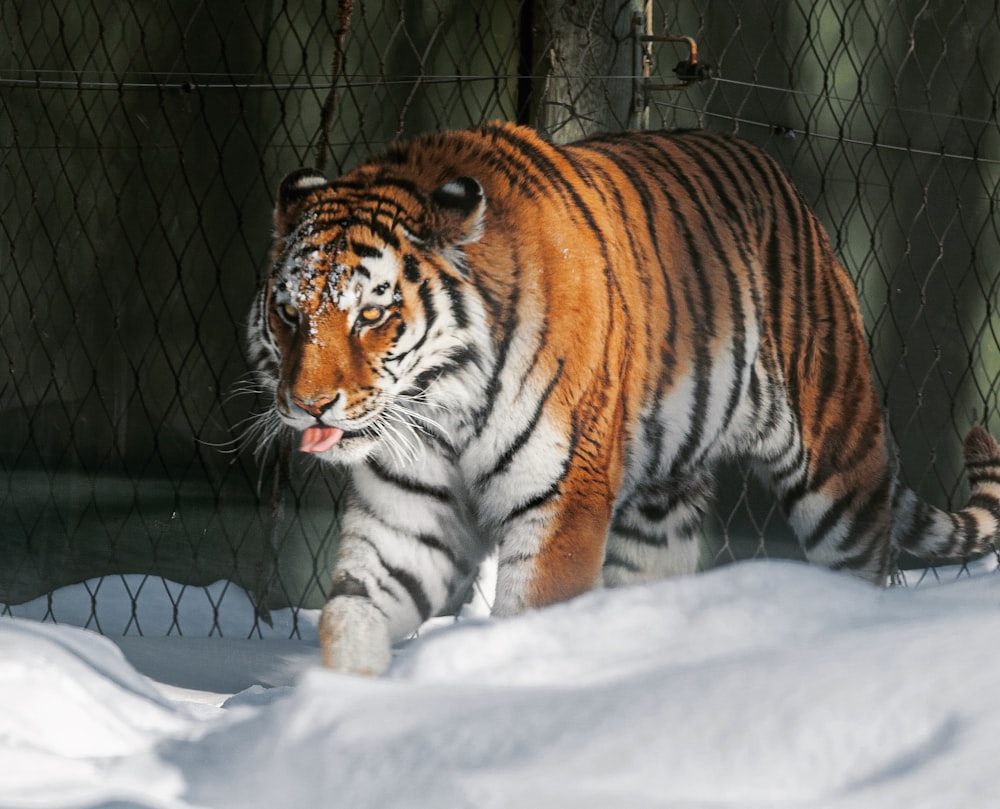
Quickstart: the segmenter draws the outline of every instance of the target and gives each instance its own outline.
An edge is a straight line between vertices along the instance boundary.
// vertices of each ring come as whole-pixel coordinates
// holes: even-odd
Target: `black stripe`
[[[374,475],[384,482],[401,489],[409,493],[430,498],[446,504],[451,504],[453,500],[452,492],[443,487],[432,486],[424,482],[401,477],[388,470],[376,461],[369,458],[365,465]]]
[[[400,247],[399,241],[391,227],[383,223],[378,219],[373,217],[369,220],[361,224],[395,251],[398,251]]]
[[[873,452],[883,455],[885,451],[885,443],[882,428],[881,413],[876,406],[869,409],[869,418],[866,422],[859,413],[860,405],[852,402],[844,405],[843,414],[852,414],[850,422],[844,424],[840,430],[831,425],[827,429],[835,438],[823,442],[836,448],[838,439],[845,442],[840,447],[836,459],[831,465],[830,473],[841,472],[854,468]]]
[[[650,522],[659,522],[663,520],[676,504],[668,500],[663,502],[645,502],[638,505],[637,508],[642,517]]]
[[[748,392],[754,413],[759,416],[764,400],[764,391],[761,383],[759,374],[756,368],[751,366]],[[764,423],[769,427],[770,418]],[[764,432],[770,432],[770,429],[765,429]]]
[[[369,547],[376,561],[383,569],[389,570],[377,546],[368,536],[351,531],[340,534],[340,540],[341,544],[348,540],[366,545]],[[379,576],[375,576],[379,589],[392,599],[398,602],[401,600],[399,595],[383,581]],[[366,569],[369,569],[366,564]]]
[[[612,531],[616,534],[642,545],[654,547],[663,548],[667,546],[670,538],[664,534],[652,534],[633,526],[625,526],[616,522],[612,527]]]
[[[1000,484],[1000,475],[993,473],[986,473],[988,467],[984,465],[978,469],[983,471],[973,471],[974,467],[967,466],[968,474],[969,487],[974,489],[979,487],[984,484]],[[989,466],[993,466],[992,462]]]
[[[335,194],[344,194],[336,200],[336,204],[316,209],[316,228],[320,230],[331,228],[348,229],[355,226],[365,227],[383,242],[395,250],[399,250],[399,241],[393,229],[399,223],[408,224],[411,230],[415,227],[398,200],[384,196],[379,192],[389,184],[374,185],[367,181],[361,183],[338,183],[331,186]],[[405,184],[399,184],[399,188],[405,189]],[[355,195],[344,192],[355,191]]]
[[[454,550],[440,539],[432,535],[422,533],[416,536],[417,540],[426,547],[438,552],[444,556],[452,566],[461,576],[465,576],[473,571],[467,560],[459,558]]]
[[[360,258],[364,258],[379,259],[383,257],[383,252],[377,248],[363,243],[353,239],[350,244],[351,251]]]
[[[535,161],[528,159],[528,152],[536,153],[532,143],[520,134],[502,125],[491,125],[481,130],[490,137],[494,145],[483,155],[486,165],[501,172],[514,188],[518,189],[531,199],[544,195],[549,176],[545,171],[539,170]],[[529,171],[533,167],[535,172]]]
[[[376,544],[368,537],[356,534],[342,536],[342,541],[348,536],[354,539],[365,543],[370,547],[379,565],[385,570],[389,577],[397,582],[407,594],[420,615],[422,621],[426,621],[431,615],[432,610],[430,602],[423,585],[417,577],[408,571],[401,568],[389,565],[382,556]],[[381,581],[379,581],[380,589],[399,602],[399,597]]]
[[[441,273],[439,276],[442,287],[449,300],[451,307],[451,311],[457,325],[460,329],[464,329],[468,327],[470,322],[464,299],[463,299],[458,281],[446,273]]]
[[[1000,474],[986,472],[987,467],[982,467],[980,471],[971,471],[973,467],[967,467],[970,471],[968,475],[969,483],[971,487],[977,487],[984,484],[996,484],[1000,483]]]
[[[665,427],[660,420],[657,413],[653,412],[642,420],[642,432],[644,444],[651,449],[643,476],[648,477],[654,475],[664,454],[663,443],[666,433]]]
[[[828,564],[831,570],[860,570],[869,569],[872,558],[878,553],[882,553],[885,547],[883,543],[873,542],[858,553],[844,557],[834,563]]]
[[[981,508],[995,515],[1000,516],[1000,499],[992,495],[985,492],[974,492],[965,507],[976,507]]]
[[[358,597],[370,600],[370,595],[366,586],[363,582],[347,572],[341,572],[335,577],[332,587],[328,596],[329,601],[339,596]]]
[[[914,550],[918,546],[925,535],[930,524],[931,526],[930,507],[918,500],[913,503],[913,510],[910,516],[911,522],[905,534],[898,538],[897,544],[901,549]]]
[[[440,363],[426,369],[418,374],[413,380],[409,390],[416,392],[422,392],[432,383],[441,378],[458,373],[464,370],[470,365],[481,365],[482,359],[479,351],[475,346],[467,345],[452,349],[442,355]]]
[[[781,501],[782,509],[786,515],[790,515],[792,511],[801,500],[808,492],[805,475],[804,475],[785,491]]]
[[[399,583],[409,595],[421,618],[421,621],[425,621],[431,617],[432,610],[430,601],[421,581],[415,576],[402,568],[388,566],[381,558],[379,560],[389,575]]]
[[[783,176],[785,182],[780,185],[788,207],[789,224],[795,245],[791,263],[785,267],[785,272],[793,274],[795,290],[792,294],[792,339],[788,350],[797,357],[796,365],[802,368],[800,379],[804,380],[807,388],[812,387],[814,375],[813,370],[808,363],[812,353],[807,349],[819,338],[822,346],[822,336],[815,333],[816,319],[810,316],[815,309],[817,291],[815,287],[815,244],[811,227],[812,217],[797,204],[799,200],[795,191],[786,189],[787,179]],[[824,352],[820,355],[825,363],[836,362],[835,357],[826,356],[837,352]]]
[[[546,489],[533,496],[513,509],[501,520],[501,524],[508,524],[529,511],[541,507],[559,495],[562,480],[564,476],[563,474]]]
[[[826,537],[829,532],[837,525],[848,508],[850,502],[848,497],[840,497],[829,506],[807,536],[801,539],[801,546],[808,551],[817,547]]]
[[[981,538],[977,520],[972,513],[965,511],[950,514],[953,528],[950,548],[954,549],[956,554],[964,556],[976,549]]]
[[[440,366],[442,374],[453,373],[462,370],[470,365],[482,366],[483,362],[480,351],[476,346],[469,344],[451,348],[443,355],[446,361]]]
[[[500,330],[501,338],[497,347],[493,371],[487,383],[483,398],[484,406],[473,414],[473,422],[477,436],[482,433],[497,402],[502,383],[501,378],[505,369],[511,344],[515,335],[520,331],[518,308],[520,301],[520,291],[518,283],[520,279],[520,262],[516,244],[513,249],[513,276],[511,280],[509,314],[505,319],[497,318],[497,325]]]
[[[966,461],[966,468],[971,471],[972,470],[991,469],[996,473],[1000,473],[1000,459],[994,458],[993,457],[983,460]]]
[[[404,273],[404,279],[411,283],[418,283],[421,278],[420,267],[418,259],[412,254],[408,254],[403,257]]]
[[[606,567],[619,567],[633,573],[642,573],[644,569],[640,566],[625,559],[611,550],[606,555],[603,564]]]
[[[426,280],[418,286],[418,295],[424,308],[426,323],[426,330],[425,334],[429,333],[438,316],[437,308],[434,302],[433,293]]]
[[[790,255],[785,252],[781,222],[776,215],[773,232],[770,237],[768,269],[773,290],[771,315],[774,326],[776,346],[784,361],[789,400],[795,412],[801,414],[800,403],[801,380],[799,363],[794,361],[795,354],[803,349],[801,308],[806,295],[801,288],[800,255],[800,234],[797,218],[786,196],[782,210],[786,217],[784,223],[790,232],[791,251]],[[792,310],[790,317],[785,315],[785,302],[791,298]],[[786,283],[791,287],[786,292]]]
[[[501,520],[501,524],[507,524],[531,510],[541,507],[555,498],[559,495],[562,482],[568,473],[569,469],[568,459],[576,454],[579,438],[579,432],[575,421],[570,437],[569,445],[561,472],[549,487],[513,509]]]
[[[754,453],[754,458],[767,468],[770,481],[775,483],[784,478],[790,477],[797,469],[802,462],[803,450],[801,442],[796,440],[796,433],[793,427],[787,436],[781,436],[781,443],[775,448],[767,448],[761,447]],[[761,442],[772,442],[777,440],[772,433],[763,432]],[[778,395],[773,398],[778,399],[784,392],[779,391]]]
[[[534,411],[525,428],[516,436],[514,440],[500,456],[495,463],[492,469],[480,475],[476,481],[476,487],[483,487],[488,480],[508,470],[515,456],[527,443],[535,431],[541,419],[546,403],[561,377],[564,366],[564,361],[560,359],[555,373],[550,380],[536,403]]]
[[[418,296],[425,309],[425,327],[423,332],[411,347],[403,354],[398,355],[393,359],[400,359],[407,354],[411,354],[420,350],[426,342],[430,334],[431,328],[435,321],[437,316],[436,308],[433,301],[433,297],[432,293],[429,289],[425,279],[418,288]]]
[[[707,412],[711,393],[711,370],[713,357],[711,349],[711,339],[714,334],[711,324],[714,319],[714,310],[704,274],[699,267],[696,271],[702,303],[701,310],[696,306],[690,284],[685,283],[683,293],[689,310],[694,318],[692,341],[694,352],[694,367],[692,375],[694,380],[694,401],[685,438],[674,459],[672,471],[676,474],[686,467],[694,455],[705,433]]]
[[[849,530],[838,546],[837,550],[845,555],[855,549],[864,538],[869,534],[869,544],[882,545],[887,536],[887,532],[891,529],[888,523],[889,489],[892,480],[886,476],[884,481],[867,493],[867,498],[861,507],[857,509],[853,515]],[[880,519],[884,523],[881,527],[882,531],[874,536],[870,536],[872,529],[879,528]]]
[[[818,375],[814,370],[810,375],[814,378],[818,377],[817,411],[828,412],[828,404],[841,385],[839,369],[843,344],[834,330],[837,318],[833,316],[834,303],[831,288],[833,267],[827,266],[822,276],[821,290],[823,294],[824,307],[829,314],[819,322],[814,322],[813,334],[809,338],[811,342],[819,342],[817,348],[810,352],[810,358],[816,358],[820,365]],[[852,409],[844,408],[845,413],[850,413],[853,419],[857,413]],[[838,351],[829,351],[827,345],[838,345]]]
[[[463,574],[471,572],[466,560],[459,558],[455,551],[441,539],[428,533],[411,531],[405,526],[389,522],[384,516],[384,512],[355,489],[353,504],[372,520],[391,532],[408,538],[442,554],[452,566]],[[443,488],[427,486],[418,482],[402,479],[387,471],[375,461],[369,460],[365,463],[373,473],[382,480],[412,494],[425,496],[447,505],[453,505],[453,499],[451,493]],[[378,549],[373,541],[360,535],[353,535],[369,544],[378,555]],[[388,569],[380,555],[379,560]]]

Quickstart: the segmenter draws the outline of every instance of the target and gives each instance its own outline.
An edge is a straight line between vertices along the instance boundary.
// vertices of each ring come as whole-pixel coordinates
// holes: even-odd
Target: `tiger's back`
[[[501,615],[573,596],[601,581],[613,586],[697,569],[700,520],[713,491],[712,468],[722,456],[747,455],[776,494],[809,559],[882,583],[896,546],[927,555],[961,555],[985,548],[1000,527],[1000,451],[985,431],[972,430],[966,449],[974,479],[971,505],[956,514],[936,510],[899,485],[875,393],[855,291],[816,219],[775,163],[748,144],[703,132],[617,134],[556,148],[525,128],[496,126],[477,131],[438,134],[395,147],[336,182],[302,171],[285,180],[279,196],[274,266],[253,313],[250,346],[283,422],[302,433],[302,448],[353,470],[333,589],[321,623],[325,660],[338,669],[376,671],[387,665],[388,644],[460,598],[482,556],[495,548],[500,562],[494,611]]]

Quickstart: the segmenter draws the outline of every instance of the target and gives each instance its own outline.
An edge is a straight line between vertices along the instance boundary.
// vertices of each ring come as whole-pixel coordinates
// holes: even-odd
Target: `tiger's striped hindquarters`
[[[809,560],[882,584],[898,548],[931,558],[979,553],[995,540],[1000,524],[1000,448],[984,430],[973,427],[965,446],[973,495],[957,513],[938,510],[901,485],[874,386],[856,293],[818,221],[774,162],[749,144],[705,132],[618,133],[559,148],[529,129],[497,124],[480,130],[437,134],[395,146],[335,181],[305,169],[288,176],[279,191],[271,269],[251,312],[248,334],[251,359],[274,404],[256,425],[263,443],[291,430],[303,452],[350,469],[332,589],[320,623],[324,660],[330,668],[376,675],[390,664],[392,643],[409,636],[428,617],[460,607],[485,556],[495,551],[499,562],[494,612],[502,616],[572,597],[597,585],[616,586],[697,570],[700,523],[714,492],[713,468],[723,457],[745,456],[777,497]]]

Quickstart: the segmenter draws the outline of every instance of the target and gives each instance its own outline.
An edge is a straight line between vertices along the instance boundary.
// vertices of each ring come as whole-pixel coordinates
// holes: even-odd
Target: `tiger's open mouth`
[[[303,452],[316,453],[324,452],[334,447],[343,440],[347,440],[364,435],[362,431],[345,431],[340,428],[316,425],[308,428],[303,433],[299,449]]]
[[[377,438],[377,433],[373,431],[372,424],[369,420],[360,428],[347,430],[337,427],[318,424],[308,427],[302,432],[299,449],[303,452],[314,453],[323,453],[339,445],[362,443],[370,443]]]

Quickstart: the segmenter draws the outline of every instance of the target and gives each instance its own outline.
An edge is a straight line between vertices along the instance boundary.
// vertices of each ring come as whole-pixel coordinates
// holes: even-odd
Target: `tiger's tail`
[[[987,431],[974,425],[968,432],[964,442],[964,456],[970,487],[970,497],[966,506],[957,512],[944,511],[928,504],[910,489],[902,489],[895,504],[892,539],[894,547],[925,559],[959,558],[980,553],[1000,538],[1000,445]]]

